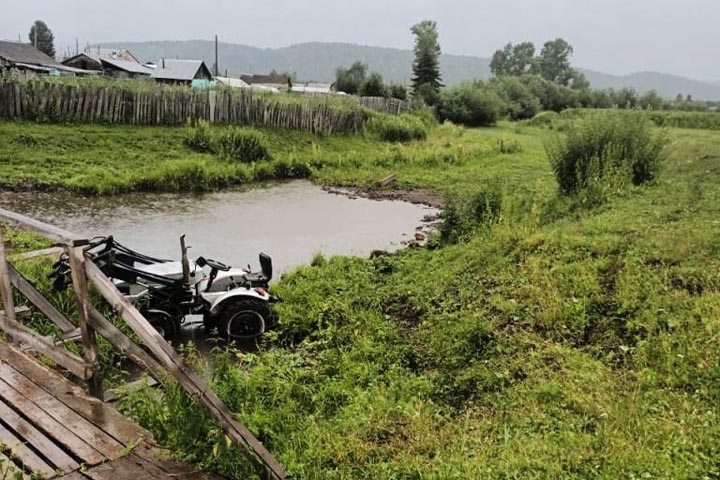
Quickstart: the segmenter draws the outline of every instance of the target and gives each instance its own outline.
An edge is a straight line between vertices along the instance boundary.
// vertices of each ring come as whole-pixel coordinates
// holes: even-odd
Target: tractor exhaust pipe
[[[185,233],[180,237],[181,251],[181,255],[183,282],[185,287],[188,288],[190,287],[190,268],[189,261],[187,253],[188,248],[185,243]]]

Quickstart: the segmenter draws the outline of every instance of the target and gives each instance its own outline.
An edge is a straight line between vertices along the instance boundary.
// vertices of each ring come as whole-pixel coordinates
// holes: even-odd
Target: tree
[[[493,55],[490,64],[491,73],[497,78],[510,75],[510,66],[513,47],[512,43],[508,43],[504,48],[496,51]]]
[[[413,26],[410,31],[415,35],[414,55],[412,85],[414,96],[423,100],[430,105],[435,105],[439,99],[439,91],[442,86],[439,60],[441,49],[438,40],[437,24],[433,21],[425,20]]]
[[[524,42],[517,45],[509,43],[502,49],[495,52],[490,63],[491,71],[495,77],[509,76],[519,76],[529,74],[535,62],[535,45],[531,42]]]
[[[377,97],[381,97],[386,95],[386,89],[384,85],[383,78],[381,74],[377,72],[373,72],[363,83],[358,93],[362,96]]]
[[[616,91],[614,100],[615,104],[618,108],[625,108],[630,109],[636,107],[638,102],[638,96],[637,91],[633,88],[629,87],[625,87]]]
[[[535,72],[547,80],[567,87],[576,74],[575,70],[570,66],[570,58],[573,54],[574,50],[570,44],[561,38],[559,38],[545,43],[541,52],[535,63]]]
[[[387,94],[392,98],[403,100],[407,100],[407,90],[405,86],[400,84],[390,84],[387,89]]]
[[[573,69],[572,74],[571,80],[572,80],[570,87],[575,90],[590,90],[590,83],[584,74]]]
[[[39,50],[49,56],[55,58],[54,35],[46,24],[40,20],[36,20],[34,24],[31,27],[29,34],[30,43],[34,45]]]
[[[660,96],[656,90],[650,90],[641,96],[638,101],[640,107],[644,109],[651,110],[659,110],[663,108],[664,101],[662,97]]]
[[[513,76],[518,77],[530,73],[535,63],[535,45],[531,42],[523,42],[516,45],[509,43],[501,50],[499,50],[494,53],[490,62],[490,71],[497,77]]]
[[[535,54],[536,50],[534,44],[531,42],[523,42],[513,47],[512,53],[511,72],[512,75],[521,76],[530,73],[535,61]]]
[[[344,92],[348,94],[357,94],[365,81],[366,77],[367,67],[364,63],[357,61],[349,68],[341,67],[336,70],[336,80],[335,87],[337,92]]]

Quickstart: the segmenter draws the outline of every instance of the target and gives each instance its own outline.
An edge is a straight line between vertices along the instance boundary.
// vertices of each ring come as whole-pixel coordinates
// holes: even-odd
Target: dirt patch
[[[424,205],[437,210],[424,216],[421,224],[417,226],[414,233],[407,239],[400,242],[404,247],[414,248],[425,246],[430,235],[439,229],[441,222],[441,211],[444,206],[443,199],[439,192],[429,189],[419,189],[407,190],[397,189],[389,190],[373,188],[323,186],[322,188],[328,193],[346,196],[351,199],[363,198],[380,201],[403,201],[418,205]]]
[[[429,189],[395,189],[389,190],[383,189],[352,187],[336,187],[324,186],[323,189],[327,192],[346,196],[350,198],[366,198],[376,200],[404,201],[414,204],[424,205],[442,210],[444,204],[443,198],[439,192]]]

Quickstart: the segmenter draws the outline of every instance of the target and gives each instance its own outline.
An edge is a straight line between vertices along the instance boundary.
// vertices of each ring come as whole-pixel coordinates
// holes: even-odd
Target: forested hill
[[[348,66],[357,60],[367,63],[371,70],[379,71],[387,81],[402,83],[409,83],[411,75],[412,51],[341,43],[312,42],[274,49],[267,49],[238,44],[219,43],[220,69],[234,75],[241,73],[266,73],[272,70],[295,72],[299,80],[332,82],[337,67],[343,65]],[[616,76],[582,69],[594,88],[612,88],[633,87],[642,92],[654,89],[665,97],[674,98],[677,94],[690,95],[697,99],[720,100],[720,84],[707,83],[672,75],[653,72],[637,73],[625,76]],[[103,47],[130,48],[141,61],[158,61],[161,57],[203,59],[211,66],[214,61],[214,45],[212,41],[192,40],[188,41],[123,42],[102,44]],[[477,78],[487,78],[490,74],[488,58],[444,54],[440,60],[445,84],[450,85]]]

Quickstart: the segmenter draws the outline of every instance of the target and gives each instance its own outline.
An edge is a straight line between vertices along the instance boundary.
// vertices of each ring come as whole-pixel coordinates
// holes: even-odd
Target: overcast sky
[[[80,44],[113,41],[211,39],[216,32],[222,41],[265,47],[277,47],[308,41],[337,41],[389,47],[410,48],[413,41],[408,29],[415,22],[426,18],[438,21],[441,46],[446,53],[488,56],[505,43],[531,40],[538,44],[555,37],[563,37],[575,47],[574,65],[615,74],[652,70],[704,79],[720,80],[720,0],[342,0],[315,0],[311,2],[296,0],[120,0],[1,0],[6,5],[0,9],[0,39],[17,39],[19,33],[26,42],[30,25],[36,19],[44,19],[55,34],[58,52],[80,39]]]

